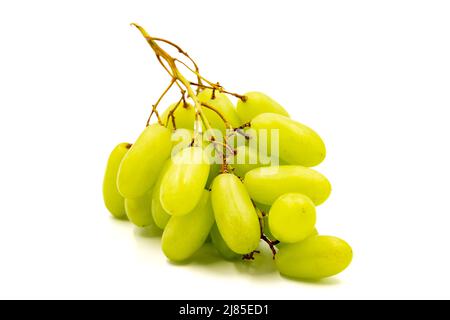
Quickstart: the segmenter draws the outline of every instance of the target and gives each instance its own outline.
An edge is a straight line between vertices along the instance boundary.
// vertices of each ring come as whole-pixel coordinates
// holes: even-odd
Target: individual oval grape
[[[208,160],[201,147],[190,147],[181,151],[172,158],[171,163],[161,182],[160,195],[161,204],[165,211],[174,216],[185,215],[194,209],[200,200],[208,178],[210,167]]]
[[[312,169],[300,166],[276,166],[259,168],[250,171],[245,175],[244,183],[252,199],[257,202],[268,205],[272,205],[279,196],[288,193],[300,193],[305,195],[311,199],[316,206],[324,202],[329,196],[331,192],[331,186],[327,178],[318,172]]]
[[[316,212],[314,204],[310,199],[302,194],[294,193],[291,193],[280,196],[273,204],[269,214],[269,225],[272,235],[281,242],[290,243],[295,243],[304,240],[313,232],[316,221]]]
[[[250,198],[244,186],[237,176],[226,173],[218,176],[214,181],[212,187],[212,203],[215,217],[218,228],[224,240],[230,249],[235,252],[241,254],[246,254],[251,252],[256,249],[259,243],[260,235],[260,227],[257,214]]]
[[[124,202],[125,200],[119,192],[117,186],[117,175],[119,170],[120,164],[123,158],[128,151],[132,144],[126,143],[121,143],[114,148],[110,155],[108,160],[103,182],[103,196],[104,202],[106,207],[113,216],[120,219],[126,218],[126,215]]]
[[[169,106],[164,112],[161,116],[161,119],[164,125],[167,123],[169,129],[174,129],[172,117],[169,118],[170,112],[176,107],[175,111],[173,113],[175,121],[176,127],[177,129],[182,128],[188,129],[192,130],[194,128],[195,114],[195,110],[193,106],[189,104],[185,104],[182,102],[178,102],[180,103],[175,103]]]
[[[213,107],[223,115],[233,128],[240,127],[240,121],[233,104],[227,96],[226,94],[221,93],[216,90],[213,97],[213,91],[210,89],[205,89],[198,94],[199,101]],[[214,111],[203,106],[203,111],[206,116],[212,127],[221,131],[224,133],[227,129],[223,121],[219,115]]]
[[[265,113],[274,113],[289,117],[289,113],[277,102],[273,99],[265,94],[260,92],[249,92],[244,95],[247,98],[246,101],[239,99],[237,105],[237,113],[241,121],[241,124],[249,123],[251,120],[260,114]]]
[[[281,274],[289,277],[303,279],[311,279],[316,280],[332,276],[338,274],[348,267],[351,262],[353,254],[352,249],[346,242],[338,238],[329,236],[312,236],[304,241],[293,244],[286,244],[279,247],[279,250],[275,257],[275,261],[277,268]]]
[[[287,117],[278,114],[268,113],[257,115],[251,122],[251,128],[256,130],[260,136],[263,129],[267,136],[267,142],[268,146],[272,146],[272,136],[270,130],[278,129],[278,153],[280,158],[286,162],[293,165],[300,165],[310,167],[320,164],[324,159],[326,155],[326,150],[324,142],[321,138],[315,131],[304,125]],[[275,151],[269,149],[272,153]]]
[[[271,161],[268,161],[254,149],[247,146],[240,146],[235,149],[237,154],[233,158],[231,162],[231,166],[232,166],[236,175],[242,178],[245,177],[246,173],[254,169],[261,167],[269,166]]]
[[[151,208],[152,206],[151,202],[152,200],[152,190],[149,193],[143,196],[137,198],[125,199],[125,207],[127,216],[130,221],[135,225],[139,227],[144,227],[152,225],[154,221],[153,220]]]
[[[170,130],[158,124],[154,124],[145,128],[143,132],[132,146],[123,159],[120,166],[117,179],[117,184],[120,194],[125,198],[137,198],[145,195],[153,186],[165,161],[170,155],[172,146]]]
[[[172,216],[163,232],[162,239],[162,248],[164,253],[170,260],[179,262],[190,258],[205,242],[209,234],[214,223],[214,216],[210,199],[210,193],[204,190],[200,200],[194,210],[183,216]]]
[[[161,229],[164,230],[171,216],[165,211],[161,204],[160,197],[160,191],[162,180],[171,164],[171,160],[169,159],[165,163],[156,183],[155,184],[152,194],[152,198],[151,207],[152,216],[156,226]]]
[[[222,257],[228,260],[232,260],[237,258],[240,256],[239,255],[231,250],[227,245],[223,239],[216,224],[214,224],[211,230],[210,234],[212,242],[214,246]]]

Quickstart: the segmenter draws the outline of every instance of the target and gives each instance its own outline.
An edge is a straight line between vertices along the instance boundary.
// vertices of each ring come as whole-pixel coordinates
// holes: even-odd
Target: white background
[[[2,143],[0,162],[0,298],[143,298],[156,299],[179,298],[270,299],[359,298],[449,298],[450,242],[450,152],[449,148],[450,128],[450,3],[444,1],[108,1],[1,1],[0,8],[0,134]],[[140,34],[128,24],[133,21],[141,23],[151,34],[169,39],[183,46],[199,63],[204,74],[231,90],[243,93],[252,90],[264,91],[282,103],[296,119],[316,129],[327,143],[328,157],[318,169],[330,177],[334,190],[328,202],[318,209],[320,233],[341,236],[354,247],[354,260],[349,269],[335,278],[318,283],[295,282],[282,278],[274,271],[270,258],[252,265],[220,262],[211,249],[188,265],[176,266],[168,263],[160,250],[158,237],[111,218],[102,203],[101,187],[105,164],[110,151],[118,142],[134,140],[143,128],[149,109],[169,81]]]

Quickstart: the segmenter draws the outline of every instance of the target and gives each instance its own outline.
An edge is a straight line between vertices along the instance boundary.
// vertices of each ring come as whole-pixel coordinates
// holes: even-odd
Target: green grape
[[[304,241],[293,244],[286,244],[279,247],[279,251],[275,257],[275,261],[277,268],[281,274],[289,277],[303,279],[312,279],[316,280],[332,276],[338,274],[348,267],[352,259],[352,248],[344,241],[338,238],[329,236],[312,236]]]
[[[224,240],[230,249],[239,254],[246,254],[251,252],[256,249],[259,243],[260,235],[260,228],[257,214],[250,198],[244,186],[239,178],[232,174],[220,174],[214,181],[212,187],[212,201],[216,222],[220,232]]]
[[[210,235],[213,244],[216,249],[222,257],[228,260],[233,260],[239,257],[239,255],[231,250],[227,245],[223,239],[216,224],[214,224],[211,230]]]
[[[213,98],[213,91],[210,89],[205,89],[198,94],[199,101],[213,107],[222,114],[229,123],[235,128],[240,126],[240,120],[237,114],[234,106],[227,96],[228,95],[216,91]],[[219,115],[215,112],[207,107],[203,107],[203,111],[209,122],[212,127],[219,130],[224,134],[227,129],[223,121]]]
[[[204,189],[201,198],[194,210],[183,216],[172,216],[167,225],[162,236],[162,249],[167,258],[173,261],[182,261],[191,257],[205,242],[214,223],[214,214],[211,206],[210,193]]]
[[[276,143],[271,138],[273,129],[278,129],[278,141],[279,145],[278,152],[281,159],[292,165],[300,165],[310,167],[320,164],[324,159],[326,155],[326,150],[325,145],[320,136],[314,131],[308,127],[287,117],[276,114],[266,113],[256,116],[251,122],[251,128],[257,131],[260,139],[262,134],[267,134],[267,145],[273,148],[272,143]]]
[[[172,158],[171,163],[161,182],[160,195],[161,204],[165,211],[174,216],[179,216],[187,214],[194,209],[200,200],[209,175],[210,167],[208,160],[201,147],[190,147],[181,151]]]
[[[277,198],[286,193],[300,193],[305,195],[311,199],[316,206],[322,203],[327,199],[331,192],[331,185],[325,176],[312,169],[300,166],[276,166],[259,168],[250,171],[245,175],[244,183],[252,199],[259,203],[270,205],[274,203]]]
[[[125,155],[128,151],[132,144],[125,143],[121,143],[114,148],[110,155],[108,160],[103,182],[103,196],[104,202],[106,207],[113,216],[120,219],[126,218],[126,215],[124,203],[124,199],[117,189],[117,174],[122,160]]]
[[[138,198],[125,199],[125,207],[128,218],[133,224],[139,227],[144,227],[152,225],[154,223],[151,210],[152,206],[152,191],[145,195]]]
[[[239,99],[237,105],[237,113],[241,121],[241,124],[249,123],[251,120],[260,114],[265,113],[274,113],[289,117],[289,113],[277,102],[268,96],[260,92],[249,92],[244,95],[247,99],[245,102]]]
[[[307,197],[301,194],[295,193],[291,193],[280,196],[272,205],[269,215],[269,224],[271,232],[275,238],[282,242],[289,243],[295,243],[303,240],[309,236],[313,232],[316,221],[316,211],[313,202]]]
[[[235,149],[237,154],[233,156],[232,161],[229,162],[233,168],[236,175],[242,178],[245,177],[246,173],[254,169],[261,167],[270,166],[270,159],[264,159],[262,155],[261,155],[254,149],[247,146],[240,146]]]
[[[176,128],[183,128],[192,130],[194,128],[195,114],[195,110],[193,106],[189,104],[184,104],[183,102],[178,102],[178,107],[176,102],[167,108],[161,116],[161,119],[164,125],[167,123],[169,129],[174,129],[173,125],[172,116],[169,120],[168,118],[171,111],[172,110],[177,106],[177,107],[173,113],[175,120]]]
[[[171,164],[171,160],[170,159],[166,161],[154,187],[152,195],[152,201],[151,206],[152,216],[156,226],[161,229],[164,230],[171,216],[165,211],[161,204],[160,199],[160,191],[162,180]]]
[[[118,172],[117,183],[118,189],[121,195],[125,198],[137,198],[145,195],[152,188],[165,161],[170,155],[172,146],[170,130],[158,124],[154,124],[147,127],[132,146],[123,159]]]

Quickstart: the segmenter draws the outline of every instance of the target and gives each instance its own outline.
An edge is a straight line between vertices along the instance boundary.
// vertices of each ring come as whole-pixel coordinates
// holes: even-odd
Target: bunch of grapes
[[[200,74],[197,64],[177,45],[164,39],[151,37],[141,26],[133,24],[143,34],[161,64],[171,76],[170,84],[153,106],[145,129],[133,144],[125,143],[118,144],[109,157],[103,184],[103,193],[105,205],[114,217],[128,220],[139,227],[154,225],[162,230],[162,250],[170,261],[185,261],[193,255],[209,240],[224,258],[253,260],[260,243],[266,243],[271,249],[277,269],[285,276],[301,279],[320,279],[338,274],[350,264],[353,250],[346,242],[336,237],[319,235],[316,228],[316,208],[330,196],[331,186],[326,177],[312,168],[321,163],[326,155],[325,146],[320,136],[310,128],[291,119],[289,113],[269,96],[259,92],[251,92],[241,95],[226,91],[220,84],[209,81]],[[179,88],[181,99],[160,115],[157,107],[170,88]],[[161,43],[174,47],[189,63],[173,57],[160,47]],[[187,79],[179,70],[180,64],[195,76],[195,81]],[[238,99],[236,108],[229,98],[230,94]],[[154,114],[158,119],[154,122],[150,121]]]

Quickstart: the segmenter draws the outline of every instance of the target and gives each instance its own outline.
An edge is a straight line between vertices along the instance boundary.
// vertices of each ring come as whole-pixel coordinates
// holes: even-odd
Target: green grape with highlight
[[[164,125],[167,123],[169,129],[174,129],[172,116],[169,116],[172,110],[176,107],[175,111],[173,113],[177,129],[182,128],[191,130],[194,128],[195,114],[195,110],[193,106],[189,104],[184,104],[183,102],[179,102],[171,105],[167,108],[161,116],[161,119]]]
[[[199,101],[213,107],[222,115],[223,115],[227,122],[234,128],[240,126],[240,120],[236,112],[235,108],[233,104],[230,100],[225,94],[221,93],[216,90],[213,97],[213,91],[210,89],[205,89],[199,93],[198,96]],[[212,128],[220,130],[223,134],[227,129],[224,122],[218,114],[214,111],[203,106],[203,111],[207,118]]]
[[[292,244],[286,244],[280,247],[275,259],[276,266],[280,273],[288,277],[303,279],[307,279],[316,280],[336,275],[346,269],[352,261],[353,254],[352,249],[346,242],[338,238],[330,236],[312,236],[301,242]]]
[[[270,210],[269,217],[269,225],[271,233],[277,240],[287,243],[294,243],[302,241],[311,235],[315,227],[316,219],[316,212],[314,204],[309,198],[301,194],[295,193],[290,193],[281,196],[274,202]]]
[[[171,160],[169,159],[165,163],[156,183],[155,184],[152,195],[152,199],[151,206],[152,216],[156,226],[161,229],[164,230],[171,216],[170,214],[165,211],[161,204],[160,197],[160,192],[162,180],[171,164]]]
[[[144,196],[152,188],[156,181],[163,165],[166,160],[170,155],[172,146],[170,130],[158,124],[147,126],[126,154],[121,163],[118,174],[117,181],[118,190],[123,197],[129,199]]]
[[[179,216],[187,214],[194,209],[200,200],[208,179],[210,168],[207,157],[201,147],[190,147],[180,151],[171,159],[171,163],[162,180],[160,190],[160,198],[161,204],[166,212],[174,216]]]
[[[262,133],[267,134],[268,146],[272,146],[271,136],[270,131],[275,129],[278,130],[278,153],[281,160],[293,165],[300,165],[310,167],[320,164],[324,159],[326,155],[326,150],[324,142],[318,134],[308,127],[287,117],[278,114],[268,113],[257,115],[251,122],[251,128],[255,130],[260,136]]]
[[[221,256],[227,260],[232,260],[236,259],[241,256],[231,250],[227,245],[223,239],[218,228],[216,224],[214,224],[211,230],[210,234],[211,240],[214,246]]]
[[[265,113],[272,113],[279,114],[284,116],[289,117],[289,113],[277,102],[273,99],[265,94],[260,92],[249,92],[244,95],[246,98],[246,102],[240,99],[237,104],[237,113],[241,121],[241,124],[248,123],[254,118],[260,114]]]
[[[125,199],[125,207],[127,216],[130,221],[135,225],[139,227],[144,227],[149,226],[154,224],[152,213],[152,190],[145,195],[137,198]]]
[[[114,148],[110,155],[108,160],[103,182],[103,197],[105,205],[109,212],[115,217],[119,219],[126,218],[125,206],[124,204],[125,200],[118,190],[117,185],[117,176],[121,162],[131,146],[131,144],[127,143],[121,143]]]
[[[165,228],[162,237],[162,249],[166,257],[173,261],[179,262],[190,258],[205,242],[209,234],[214,223],[214,215],[211,205],[210,192],[205,190],[202,194],[201,198],[194,210],[183,216],[172,216]]]
[[[331,192],[331,186],[327,178],[318,172],[312,169],[300,166],[273,166],[275,167],[259,168],[250,171],[245,175],[244,183],[252,199],[257,202],[268,205],[272,205],[279,196],[288,193],[300,193],[305,195],[311,199],[316,206],[321,204],[327,199]]]
[[[212,187],[212,203],[215,217],[218,228],[224,240],[230,249],[235,252],[241,254],[246,254],[251,252],[256,249],[259,243],[260,235],[260,227],[257,214],[249,196],[244,186],[237,176],[231,174],[225,173],[218,176],[214,181]]]

